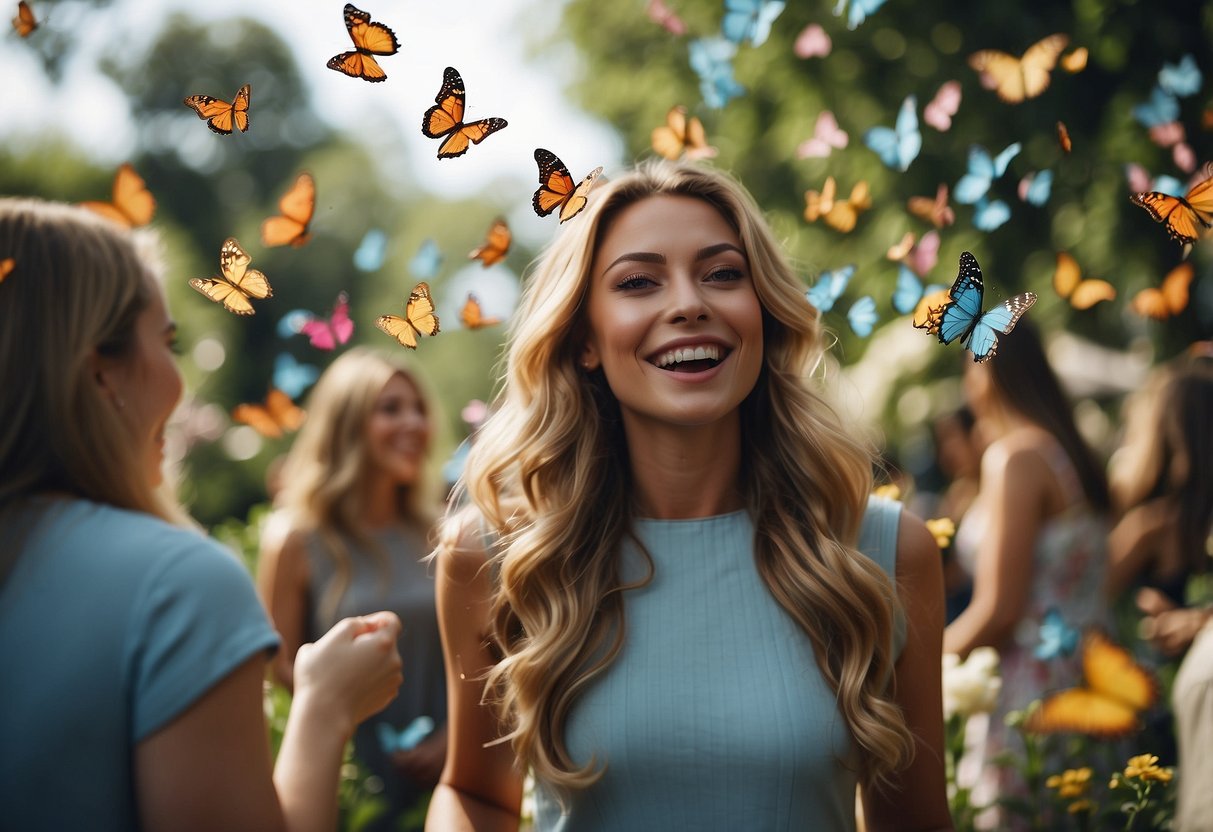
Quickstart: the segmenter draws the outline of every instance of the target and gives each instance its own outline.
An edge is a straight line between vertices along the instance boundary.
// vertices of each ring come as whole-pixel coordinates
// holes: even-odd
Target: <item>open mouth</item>
[[[697,373],[709,370],[717,366],[727,357],[731,350],[714,344],[680,348],[667,351],[649,360],[660,369],[681,373]]]

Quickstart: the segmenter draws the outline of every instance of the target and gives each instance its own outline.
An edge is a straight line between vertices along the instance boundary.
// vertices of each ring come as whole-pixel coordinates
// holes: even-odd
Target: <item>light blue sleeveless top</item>
[[[753,523],[745,510],[718,516],[687,520],[636,520],[633,528],[653,559],[653,578],[645,587],[625,592],[626,639],[613,664],[575,702],[566,725],[566,742],[574,760],[606,767],[596,784],[571,795],[567,815],[541,782],[536,788],[536,828],[539,832],[761,830],[854,830],[857,754],[831,691],[820,674],[810,640],[771,595],[757,572],[753,555]],[[901,504],[873,497],[865,514],[858,548],[893,577]],[[629,582],[648,574],[644,558],[630,540],[622,549],[623,578]]]

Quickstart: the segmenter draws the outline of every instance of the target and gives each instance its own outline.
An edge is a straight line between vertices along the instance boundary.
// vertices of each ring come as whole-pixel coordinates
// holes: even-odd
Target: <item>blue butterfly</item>
[[[728,101],[745,93],[745,88],[736,81],[733,74],[732,60],[738,48],[733,42],[724,38],[701,38],[689,42],[689,53],[690,65],[699,77],[701,94],[706,105],[718,109],[724,107]]]
[[[426,238],[410,262],[409,269],[411,274],[419,280],[424,281],[432,280],[437,274],[443,261],[443,256],[436,242],[432,239]]]
[[[1155,177],[1150,189],[1171,196],[1182,197],[1186,194],[1187,190],[1183,183],[1176,178],[1166,174]]]
[[[1160,86],[1156,86],[1152,89],[1149,101],[1135,105],[1132,109],[1132,116],[1146,129],[1176,121],[1179,115],[1179,100]]]
[[[806,293],[806,297],[812,305],[823,313],[830,311],[839,297],[843,294],[856,269],[854,263],[834,270],[823,272],[812,287]]]
[[[385,722],[376,723],[376,733],[381,747],[385,754],[390,754],[396,751],[407,751],[415,747],[433,731],[435,726],[434,720],[430,716],[422,715],[413,720],[407,727],[398,732],[389,724]]]
[[[1019,195],[1022,200],[1036,206],[1040,206],[1046,203],[1051,195],[1051,188],[1053,181],[1053,172],[1047,169],[1037,172],[1029,173],[1020,183]]]
[[[1006,202],[997,199],[991,200],[983,195],[974,205],[973,225],[981,231],[990,232],[1000,227],[1011,218],[1011,208]]]
[[[387,236],[381,229],[370,229],[364,236],[353,256],[354,265],[361,271],[368,273],[378,271],[384,263],[387,245]]]
[[[296,309],[285,314],[279,321],[276,327],[276,333],[281,338],[289,338],[300,333],[304,325],[315,317],[308,310]]]
[[[887,0],[851,0],[847,22],[848,29],[854,30],[865,21],[866,17],[875,13]],[[841,17],[844,9],[847,5],[848,0],[839,0],[832,12],[836,16]]]
[[[856,301],[847,312],[847,318],[850,325],[855,334],[862,338],[868,337],[879,319],[875,301],[871,296],[863,296]]]
[[[939,341],[946,345],[959,339],[962,345],[972,351],[975,362],[981,363],[996,355],[998,344],[997,333],[1010,334],[1020,317],[1037,301],[1037,296],[1030,292],[1014,296],[983,313],[984,285],[979,265],[971,253],[965,250],[960,256],[958,276],[949,292],[950,301],[942,307],[938,335]]]
[[[772,24],[785,8],[786,4],[783,0],[725,0],[725,13],[722,23],[722,34],[733,43],[741,44],[748,39],[754,47],[761,46],[768,38]]]
[[[909,314],[915,310],[920,300],[926,295],[944,288],[942,285],[934,284],[925,287],[913,270],[903,263],[899,267],[899,271],[896,285],[892,299],[893,306],[899,314]]]
[[[954,190],[954,199],[961,204],[973,204],[986,195],[993,182],[1004,174],[1010,162],[1021,150],[1020,143],[1013,143],[992,159],[987,151],[979,145],[971,145],[968,158],[968,171],[959,181]]]
[[[1056,608],[1050,608],[1039,626],[1040,643],[1033,649],[1034,656],[1044,662],[1062,656],[1071,656],[1077,648],[1080,638],[1080,632],[1075,628],[1069,626]]]
[[[908,95],[902,104],[894,128],[880,126],[872,128],[865,132],[863,139],[866,145],[878,154],[883,162],[890,168],[905,171],[921,151],[922,141],[916,109],[916,96]]]
[[[273,375],[273,386],[283,391],[292,399],[296,399],[310,386],[314,383],[319,376],[320,372],[318,368],[312,365],[298,362],[292,354],[283,352],[275,360]]]
[[[1185,54],[1178,65],[1164,64],[1158,75],[1158,86],[1165,92],[1180,98],[1184,98],[1196,94],[1201,88],[1203,77],[1200,70],[1191,54]]]

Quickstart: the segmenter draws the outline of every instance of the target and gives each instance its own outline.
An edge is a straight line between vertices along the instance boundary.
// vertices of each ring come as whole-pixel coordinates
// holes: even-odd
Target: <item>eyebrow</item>
[[[603,272],[609,271],[621,262],[642,262],[663,264],[667,262],[664,255],[651,252],[634,252],[624,254],[611,263]],[[723,242],[702,248],[695,253],[693,261],[697,262],[706,259],[722,252],[730,250],[736,252],[744,258],[745,254],[741,249],[729,242]]]

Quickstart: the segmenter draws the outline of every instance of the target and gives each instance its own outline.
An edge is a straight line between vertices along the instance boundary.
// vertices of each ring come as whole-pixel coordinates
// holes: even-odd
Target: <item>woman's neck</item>
[[[398,524],[401,520],[399,500],[399,484],[385,476],[372,476],[363,482],[359,515],[364,525],[371,529],[379,529]]]
[[[740,418],[736,416],[711,425],[691,427],[629,423],[625,417],[625,427],[636,502],[641,516],[659,519],[681,519],[712,516],[737,510],[745,505],[739,487],[741,451]]]

